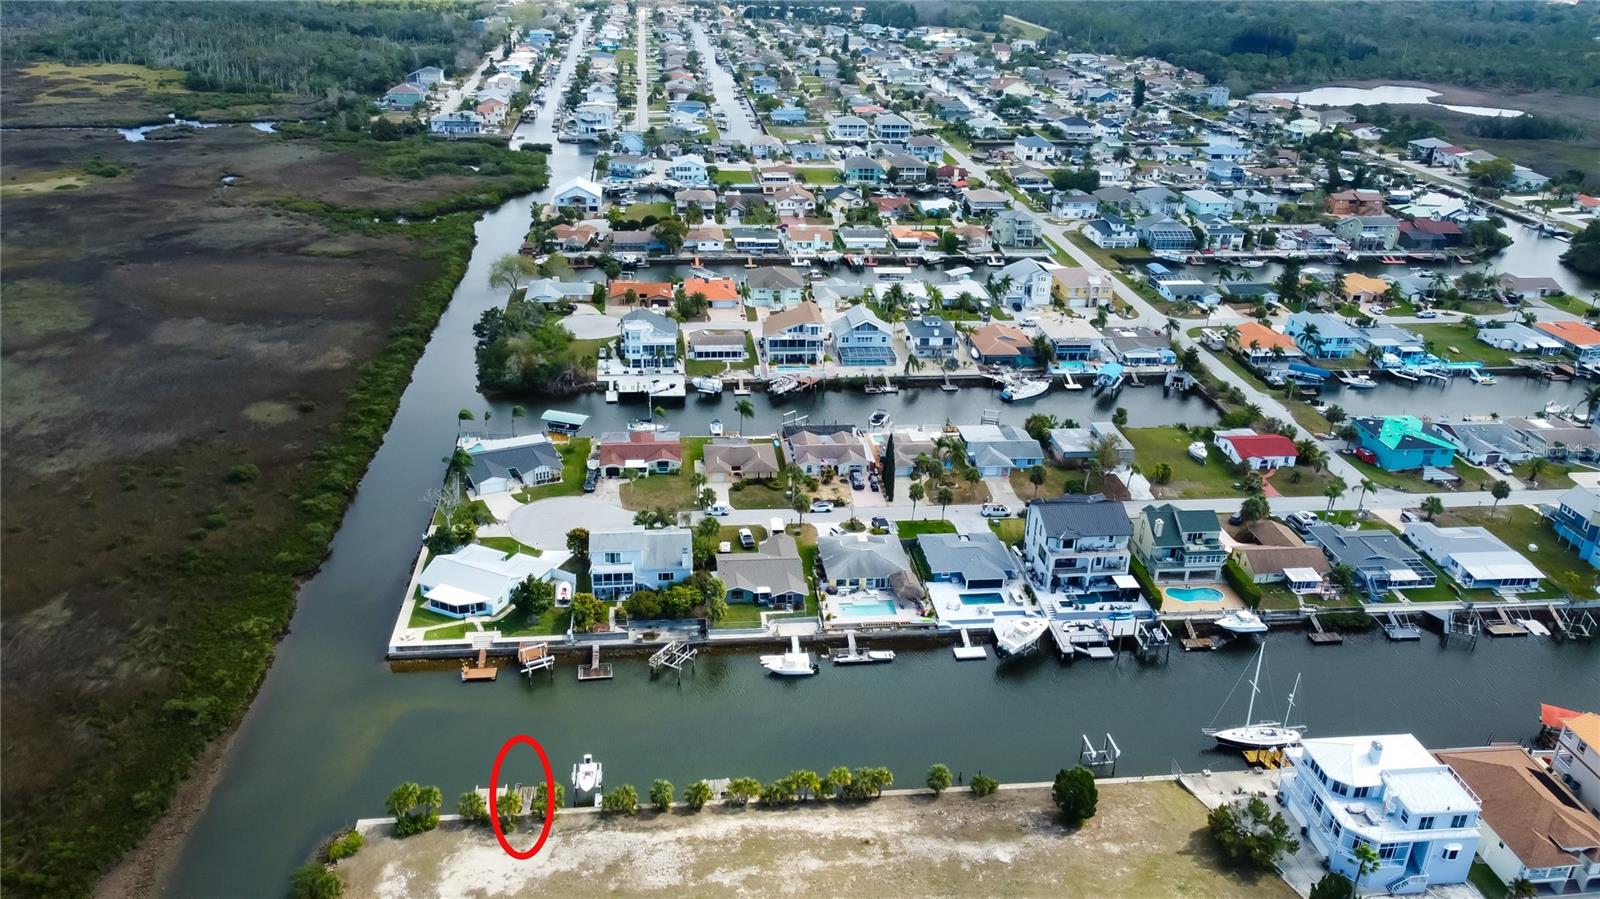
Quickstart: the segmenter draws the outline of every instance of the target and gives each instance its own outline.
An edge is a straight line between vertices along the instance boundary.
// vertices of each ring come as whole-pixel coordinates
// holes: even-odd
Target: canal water
[[[1080,737],[1112,734],[1125,751],[1119,775],[1237,764],[1232,756],[1208,751],[1201,733],[1251,660],[1248,646],[1210,654],[1174,654],[1167,664],[1083,663],[1065,668],[1046,656],[1010,664],[954,662],[946,648],[903,651],[892,665],[827,671],[800,682],[770,679],[749,653],[707,653],[681,678],[649,678],[642,659],[617,659],[615,681],[579,686],[565,658],[552,679],[464,685],[450,666],[396,671],[383,660],[384,646],[429,510],[420,498],[437,480],[462,407],[483,408],[473,372],[471,328],[483,310],[505,299],[486,279],[491,261],[518,248],[529,222],[529,198],[518,198],[482,218],[468,271],[419,364],[390,431],[364,479],[321,572],[302,588],[294,624],[232,746],[209,805],[189,836],[169,890],[176,897],[281,896],[287,876],[329,832],[362,817],[381,815],[388,790],[406,779],[440,785],[451,809],[457,793],[485,782],[502,741],[522,732],[543,742],[562,780],[582,752],[603,760],[609,784],[744,775],[769,778],[795,768],[883,763],[912,785],[927,765],[942,761],[968,777],[980,769],[1003,780],[1039,780],[1076,761]],[[1271,637],[1269,701],[1280,702],[1296,672],[1304,674],[1299,706],[1315,734],[1410,731],[1438,746],[1527,737],[1536,729],[1538,701],[1592,707],[1600,696],[1600,646],[1558,646],[1542,638],[1481,644],[1473,651],[1357,636],[1341,647],[1314,649],[1297,635]],[[900,421],[974,420],[976,411],[997,405],[988,390],[908,391],[895,398],[833,393],[793,401],[820,419],[860,421],[869,408],[886,405]],[[1157,388],[1122,393],[1134,424],[1203,420],[1199,403],[1163,402]],[[572,144],[554,144],[552,185],[587,171],[593,161]],[[1032,407],[1087,420],[1092,402],[1055,392]],[[592,399],[550,403],[596,414],[598,427],[619,424],[628,411]],[[1426,397],[1504,397],[1509,385],[1482,389],[1463,384]],[[525,752],[508,761],[512,779],[533,781],[536,762]],[[756,427],[776,425],[778,415],[758,396]],[[1238,723],[1245,711],[1240,691],[1219,723]],[[716,407],[731,430],[738,427],[730,395]],[[714,409],[692,398],[676,416],[704,415]],[[547,139],[553,108],[541,116],[533,140]],[[495,421],[509,422],[509,406],[501,404]]]

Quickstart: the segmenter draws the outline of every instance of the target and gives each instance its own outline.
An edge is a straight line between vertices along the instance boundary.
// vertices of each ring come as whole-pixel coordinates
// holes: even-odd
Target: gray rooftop
[[[892,535],[875,535],[863,533],[848,533],[843,535],[820,537],[818,541],[819,556],[829,580],[886,579],[897,573],[910,570],[910,562],[898,538]]]
[[[937,575],[942,573],[959,574],[963,581],[986,580],[1008,580],[1016,577],[1020,567],[1018,562],[994,534],[986,530],[971,534],[925,534],[918,537],[918,545],[928,562],[930,571]]]
[[[1088,495],[1068,494],[1055,499],[1036,501],[1029,506],[1029,518],[1037,516],[1048,536],[1071,540],[1083,537],[1124,537],[1132,535],[1132,524],[1121,503],[1110,500],[1101,494]]]

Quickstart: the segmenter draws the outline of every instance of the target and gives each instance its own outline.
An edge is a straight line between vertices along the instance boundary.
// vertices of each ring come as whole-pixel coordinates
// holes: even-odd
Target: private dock
[[[1552,605],[1550,609],[1556,634],[1565,639],[1589,639],[1596,628],[1596,621],[1593,613],[1586,610],[1574,615],[1568,615],[1566,611],[1556,606]]]
[[[1527,628],[1511,618],[1504,607],[1496,607],[1492,613],[1484,616],[1486,620],[1483,626],[1485,633],[1492,637],[1518,637],[1527,636],[1529,632]]]
[[[1315,614],[1311,613],[1307,616],[1310,627],[1307,637],[1313,645],[1335,645],[1342,644],[1344,638],[1339,634],[1326,631]]]
[[[1172,645],[1171,635],[1164,623],[1158,620],[1138,621],[1133,636],[1136,657],[1146,660],[1153,659],[1159,655],[1169,659]]]
[[[462,661],[461,680],[465,682],[494,681],[498,674],[498,666],[487,664],[487,647],[479,647],[475,665],[467,660]]]
[[[958,660],[987,660],[986,646],[972,644],[969,631],[966,627],[959,630],[961,640],[960,644],[952,647],[953,656]]]
[[[521,673],[530,677],[535,671],[548,670],[553,678],[555,659],[548,644],[541,642],[519,648],[516,657],[519,664]]]
[[[1209,651],[1216,648],[1215,642],[1210,638],[1201,638],[1196,630],[1192,619],[1184,619],[1184,625],[1187,635],[1180,640],[1180,644],[1185,651]]]
[[[687,663],[692,663],[698,651],[690,646],[687,641],[672,641],[653,654],[648,661],[648,665],[653,676],[663,668],[667,668],[679,672],[680,676],[683,665]]]
[[[589,664],[579,666],[577,676],[579,682],[583,682],[613,679],[613,670],[611,664],[600,662],[600,644],[591,644],[591,652]]]
[[[1115,658],[1115,652],[1111,647],[1112,633],[1104,623],[1097,621],[1053,621],[1050,632],[1059,651],[1064,659],[1071,660],[1080,654],[1090,659],[1107,660]]]
[[[1410,619],[1392,612],[1386,612],[1380,622],[1387,637],[1393,641],[1421,640],[1421,629],[1410,621]]]
[[[856,641],[856,635],[854,631],[848,631],[846,635],[847,647],[830,649],[829,658],[834,664],[863,664],[892,662],[895,657],[894,651],[884,650],[874,651],[858,649]]]

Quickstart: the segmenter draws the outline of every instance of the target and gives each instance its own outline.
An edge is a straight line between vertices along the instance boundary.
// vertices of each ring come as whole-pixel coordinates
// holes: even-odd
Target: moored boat
[[[1257,614],[1248,610],[1241,609],[1229,612],[1221,617],[1215,622],[1218,627],[1235,634],[1246,634],[1250,635],[1267,633],[1268,627]]]
[[[1010,383],[1001,393],[1001,398],[1011,403],[1036,397],[1048,391],[1050,385],[1047,380],[1037,379],[1023,379]]]
[[[575,792],[579,794],[594,793],[599,791],[603,785],[603,772],[602,765],[590,754],[584,754],[581,762],[573,767],[571,777],[571,782]]]
[[[724,435],[724,428],[722,423],[719,418],[714,418],[709,423],[709,432],[711,436],[715,437]]]
[[[632,432],[657,432],[665,430],[667,425],[663,423],[658,423],[652,420],[646,419],[636,419],[629,422],[628,426],[628,430]]]
[[[1029,616],[1016,618],[995,630],[997,652],[1003,656],[1016,656],[1027,652],[1035,648],[1039,639],[1050,625],[1046,619]]]
[[[1213,738],[1221,746],[1250,750],[1273,749],[1300,743],[1304,729],[1303,725],[1292,726],[1286,723],[1294,705],[1299,682],[1298,675],[1290,693],[1284,722],[1268,721],[1253,721],[1255,697],[1259,691],[1259,684],[1265,649],[1264,644],[1257,654],[1254,674],[1250,682],[1250,698],[1244,724],[1236,727],[1219,729],[1208,727],[1202,729],[1202,733]]]
[[[691,381],[692,386],[701,394],[718,395],[722,393],[724,389],[723,378],[713,376],[711,377],[694,377]]]

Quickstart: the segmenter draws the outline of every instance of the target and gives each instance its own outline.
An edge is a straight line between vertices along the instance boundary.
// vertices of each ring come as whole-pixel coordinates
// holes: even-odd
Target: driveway
[[[575,527],[585,527],[591,531],[632,530],[634,513],[612,503],[596,501],[595,497],[571,496],[550,498],[522,506],[512,512],[507,521],[510,534],[520,542],[544,549],[565,549],[567,532]]]
[[[562,320],[562,324],[570,331],[576,339],[595,339],[619,336],[620,319],[603,313],[588,305],[579,304],[574,312]]]

